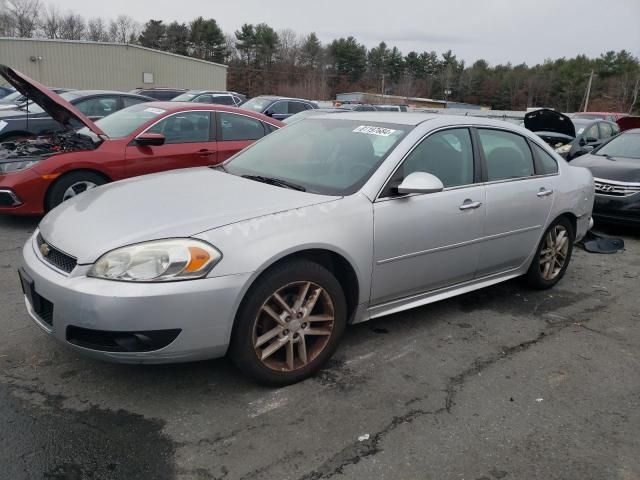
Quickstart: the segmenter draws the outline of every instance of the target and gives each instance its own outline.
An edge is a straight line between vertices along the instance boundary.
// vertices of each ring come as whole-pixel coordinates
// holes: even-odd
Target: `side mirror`
[[[442,191],[444,186],[441,180],[432,174],[424,172],[415,172],[408,175],[397,188],[398,193],[400,194],[423,193],[421,194],[436,193]]]
[[[271,117],[273,116],[273,112],[270,110],[266,110],[268,111],[265,111],[264,115],[269,116],[267,117]]]
[[[587,137],[586,140],[587,144],[595,143],[599,140],[593,137]]]
[[[164,144],[166,139],[163,134],[155,133],[143,133],[135,138],[135,143],[140,146],[160,146]]]

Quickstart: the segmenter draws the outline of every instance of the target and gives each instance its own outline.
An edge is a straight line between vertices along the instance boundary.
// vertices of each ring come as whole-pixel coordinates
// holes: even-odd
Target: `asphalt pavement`
[[[225,359],[186,364],[157,366],[116,365],[87,359],[49,338],[27,317],[16,271],[24,242],[39,220],[0,216],[0,479],[351,479],[498,480],[502,479],[635,480],[640,478],[640,232],[609,230],[624,237],[626,250],[613,255],[589,254],[577,248],[566,277],[552,291],[530,291],[516,280],[425,307],[348,328],[345,339],[329,366],[314,378],[288,388],[268,389],[249,382]]]

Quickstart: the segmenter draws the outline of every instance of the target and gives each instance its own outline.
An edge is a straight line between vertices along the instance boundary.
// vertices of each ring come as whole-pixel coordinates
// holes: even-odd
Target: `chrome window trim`
[[[243,116],[255,120],[259,122],[266,123],[278,129],[282,128],[270,122],[260,119],[254,117],[240,112],[231,112],[223,110],[207,109],[194,109],[192,110],[185,110],[169,114],[159,119],[142,131],[136,135],[135,135],[133,139],[145,133],[159,123],[164,120],[174,115],[190,112],[199,112],[220,113],[218,112],[227,113]],[[213,140],[209,140],[209,142],[215,142],[218,140],[214,139]],[[194,143],[193,141],[188,143]]]
[[[630,182],[616,181],[602,178],[598,177],[594,177],[594,182],[606,183],[614,185],[625,186],[636,187],[640,187],[640,182]]]

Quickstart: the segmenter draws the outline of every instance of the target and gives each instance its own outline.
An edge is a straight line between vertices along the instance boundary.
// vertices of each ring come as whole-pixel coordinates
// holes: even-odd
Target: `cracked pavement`
[[[46,337],[26,315],[16,272],[22,244],[38,222],[34,219],[0,217],[0,431],[0,479],[322,479],[452,479],[475,480],[525,479],[640,479],[640,234],[627,230],[609,231],[625,237],[626,251],[613,255],[592,255],[577,248],[567,275],[556,288],[543,292],[530,291],[515,281],[349,328],[342,344],[330,365],[314,378],[288,388],[268,389],[250,383],[226,360],[162,366],[115,365],[86,359]]]

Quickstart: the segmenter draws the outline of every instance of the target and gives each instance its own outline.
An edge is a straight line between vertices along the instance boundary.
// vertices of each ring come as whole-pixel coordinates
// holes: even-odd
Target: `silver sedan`
[[[271,134],[218,167],[177,170],[118,182],[81,194],[48,213],[24,248],[24,264],[20,272],[28,313],[43,330],[61,342],[94,357],[120,362],[149,363],[189,361],[230,355],[242,370],[265,384],[289,384],[313,375],[335,351],[347,324],[360,322],[448,298],[523,275],[533,288],[550,288],[562,278],[570,262],[573,244],[589,230],[595,189],[590,171],[569,165],[538,137],[521,127],[490,119],[406,113],[345,113],[312,117]]]

